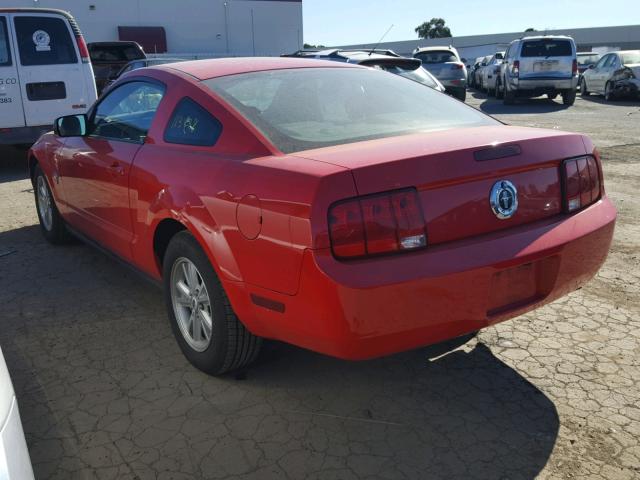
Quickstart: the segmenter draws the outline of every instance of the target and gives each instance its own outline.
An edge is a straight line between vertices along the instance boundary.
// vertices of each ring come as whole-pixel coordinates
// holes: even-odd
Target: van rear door
[[[9,31],[9,20],[7,15],[0,15],[0,129],[8,128],[25,127],[25,118],[23,110],[17,71],[16,62],[14,55],[15,50],[12,46]]]
[[[89,95],[89,90],[84,78],[84,69],[86,65],[82,61],[69,20],[61,15],[53,13],[14,13],[13,17],[15,44],[17,48],[16,60],[23,99],[25,116],[27,126],[51,125],[56,117],[66,115],[84,113],[93,100]]]

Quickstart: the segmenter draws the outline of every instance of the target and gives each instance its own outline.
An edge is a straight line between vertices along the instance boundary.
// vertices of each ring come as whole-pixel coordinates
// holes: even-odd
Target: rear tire
[[[562,93],[563,104],[567,106],[571,106],[575,103],[576,95],[576,91],[575,89],[571,89]]]
[[[504,89],[503,104],[506,105],[513,105],[515,102],[515,94],[512,92],[508,90],[506,83],[505,82]]]
[[[196,240],[190,233],[183,231],[175,235],[170,242],[163,260],[163,278],[165,302],[174,335],[185,357],[197,368],[211,375],[220,375],[245,366],[254,361],[260,350],[262,339],[249,332],[235,314],[227,296],[208,258]]]
[[[456,91],[454,95],[455,95],[460,101],[465,102],[466,98],[466,90],[465,88],[461,88]]]
[[[604,97],[605,101],[610,102],[614,100],[613,90],[613,86],[612,82],[608,81],[605,86],[605,88]]]
[[[496,99],[503,99],[504,97],[504,93],[502,88],[501,81],[498,79],[496,79],[495,94]]]
[[[33,181],[36,208],[42,234],[49,243],[57,245],[70,242],[71,237],[58,210],[46,176],[39,165],[35,165]]]
[[[580,92],[582,97],[586,97],[590,95],[590,92],[588,91],[586,81],[584,77],[581,79],[580,88]]]

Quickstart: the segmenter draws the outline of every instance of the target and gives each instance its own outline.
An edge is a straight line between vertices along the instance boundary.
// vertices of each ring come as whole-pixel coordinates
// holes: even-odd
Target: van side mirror
[[[54,133],[60,137],[70,137],[85,136],[87,128],[87,116],[83,113],[78,115],[70,115],[57,118],[54,123]]]

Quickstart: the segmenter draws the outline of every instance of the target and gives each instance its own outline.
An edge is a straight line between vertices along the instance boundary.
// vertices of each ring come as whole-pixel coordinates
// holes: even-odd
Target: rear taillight
[[[512,74],[514,77],[518,77],[519,75],[519,70],[520,64],[519,60],[515,60],[512,65]]]
[[[80,54],[81,59],[83,63],[89,63],[90,61],[90,57],[86,43],[82,35],[76,35],[76,40],[77,44]]]
[[[454,63],[452,66],[454,70],[461,69],[464,67],[464,64],[460,63]]]
[[[364,196],[338,202],[329,209],[329,232],[333,254],[338,258],[353,258],[405,251],[409,251],[425,247],[427,243],[425,220],[420,206],[418,194],[415,189],[406,189]]]
[[[562,167],[562,172],[564,188],[564,208],[566,212],[573,212],[581,209],[595,202],[601,197],[602,189],[602,182],[600,170],[597,162],[595,158],[591,156],[574,159],[570,159],[563,162]]]
[[[578,73],[578,64],[576,59],[574,59],[572,65],[572,74],[574,75]]]

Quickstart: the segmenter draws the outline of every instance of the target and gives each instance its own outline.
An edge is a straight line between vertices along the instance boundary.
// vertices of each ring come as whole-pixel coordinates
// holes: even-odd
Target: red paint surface
[[[333,67],[337,64],[293,59],[232,59],[207,62],[189,62],[147,70],[145,74],[164,83],[168,87],[144,146],[93,139],[60,139],[48,133],[30,151],[48,175],[60,210],[68,223],[157,279],[161,270],[152,245],[159,223],[177,220],[196,237],[214,266],[238,316],[253,333],[344,358],[361,359],[392,353],[447,339],[505,320],[562,296],[589,281],[605,260],[613,233],[616,211],[602,189],[600,201],[572,215],[563,214],[559,167],[565,159],[594,153],[601,176],[601,165],[590,140],[582,135],[553,131],[502,126],[461,129],[392,138],[283,155],[237,113],[226,106],[192,77],[207,78],[259,69]],[[329,246],[327,213],[332,203],[349,197],[416,186],[427,224],[429,246],[422,251],[347,262],[335,260]],[[222,136],[213,148],[164,144],[163,131],[176,103],[187,95],[210,111],[224,126]],[[501,221],[492,214],[488,197],[492,184],[501,179],[511,180],[518,187],[520,208],[512,218]],[[474,151],[514,143],[521,149],[520,155],[484,161],[475,160]],[[278,310],[256,305],[251,296],[272,302]]]

